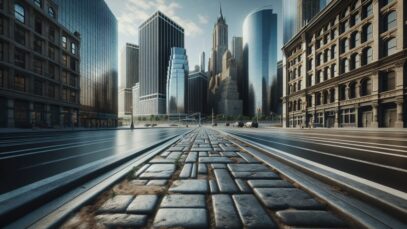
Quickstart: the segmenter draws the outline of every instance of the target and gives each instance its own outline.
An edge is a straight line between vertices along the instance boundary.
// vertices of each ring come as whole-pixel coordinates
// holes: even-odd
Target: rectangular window
[[[48,51],[48,57],[53,60],[55,61],[55,48],[51,46],[49,46]]]
[[[49,29],[49,39],[53,42],[55,42],[55,29],[51,27]]]
[[[65,71],[62,72],[61,80],[63,84],[68,84],[68,73]]]
[[[70,86],[75,87],[76,87],[76,77],[73,75],[71,75],[70,80]]]
[[[56,78],[55,77],[55,66],[53,64],[49,63],[48,68],[48,77],[52,79]]]
[[[0,87],[2,87],[2,88],[6,86],[5,83],[6,77],[6,73],[4,69],[0,69]]]
[[[17,3],[14,6],[14,15],[16,20],[22,23],[25,23],[25,10],[23,6]]]
[[[35,20],[35,32],[40,33],[38,34],[42,34],[42,24],[41,19],[37,18]]]
[[[43,82],[40,80],[35,80],[34,85],[34,94],[42,96],[43,94]]]
[[[76,44],[72,42],[71,45],[71,53],[74,55],[76,55],[77,51]]]
[[[62,62],[63,66],[67,68],[68,66],[68,59],[67,55],[62,55]]]
[[[26,43],[26,33],[24,29],[19,26],[16,25],[15,28],[14,34],[14,38],[16,42],[22,45],[25,45]]]
[[[71,57],[70,66],[70,67],[72,71],[76,71],[77,70],[77,66],[76,61],[75,59]]]
[[[0,42],[0,60],[4,60],[4,54],[5,46],[4,48],[5,44],[2,42]]]
[[[55,98],[55,86],[51,84],[49,84],[48,87],[48,96],[52,98]]]
[[[26,67],[25,52],[22,50],[16,48],[15,51],[15,65],[21,67],[21,68],[25,68]]]
[[[21,91],[25,91],[25,87],[26,83],[25,78],[22,74],[18,73],[16,73],[14,81],[14,89],[17,90]]]
[[[76,95],[75,91],[71,91],[70,93],[70,97],[69,102],[74,103],[76,103]]]
[[[62,91],[62,98],[64,101],[68,101],[68,90],[65,88],[63,88]]]
[[[43,65],[42,61],[38,59],[34,59],[33,62],[33,68],[35,73],[39,74],[43,74]]]
[[[5,23],[4,20],[6,20],[0,17],[0,34],[4,34],[4,30],[5,26],[4,27]]]
[[[66,36],[62,36],[62,46],[65,50],[67,47],[67,37]]]
[[[42,0],[34,0],[34,4],[39,7],[41,8],[42,6]]]
[[[41,54],[42,52],[42,46],[43,42],[39,39],[36,37],[34,39],[34,51]]]

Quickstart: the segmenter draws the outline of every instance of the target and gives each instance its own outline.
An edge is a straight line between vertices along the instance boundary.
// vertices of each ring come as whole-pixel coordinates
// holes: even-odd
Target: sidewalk
[[[240,150],[230,143],[226,138],[215,131],[199,128],[164,152],[152,159],[147,163],[137,168],[124,180],[100,196],[91,204],[82,208],[72,218],[65,222],[62,228],[108,228],[131,227],[156,228],[272,228],[292,227],[326,227],[347,228],[351,226],[334,213],[327,209],[325,205],[284,179],[274,172],[272,168],[258,161],[247,153]]]

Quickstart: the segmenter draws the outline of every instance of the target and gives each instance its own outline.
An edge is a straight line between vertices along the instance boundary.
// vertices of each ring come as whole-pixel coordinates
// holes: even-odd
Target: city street
[[[407,175],[407,131],[399,131],[334,129],[266,129],[228,128],[220,127],[220,129],[246,139],[248,139],[271,147],[324,165],[396,189],[407,192],[407,185],[405,179]]]
[[[90,131],[28,133],[0,134],[0,194],[34,182],[87,164],[110,156],[119,155],[129,151],[135,151],[153,143],[171,136],[184,133],[189,129],[167,128],[159,128],[155,129],[114,130]]]

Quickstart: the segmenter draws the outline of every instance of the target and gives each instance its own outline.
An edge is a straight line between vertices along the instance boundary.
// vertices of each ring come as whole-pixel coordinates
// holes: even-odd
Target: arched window
[[[373,13],[372,3],[370,2],[364,6],[363,9],[363,16],[362,14],[363,18],[365,18],[371,16]]]
[[[346,85],[340,85],[339,88],[339,100],[345,100],[346,98]]]
[[[351,48],[353,48],[360,44],[360,36],[359,32],[354,32],[351,37],[351,43],[350,41],[351,45],[350,43]]]
[[[296,111],[297,109],[297,101],[294,101],[293,106],[293,111]]]
[[[342,60],[342,73],[346,73],[349,72],[349,60],[345,58],[345,59]]]
[[[380,1],[382,2],[382,7],[385,6],[394,1],[395,0],[384,0]]]
[[[362,60],[363,65],[366,65],[372,63],[373,59],[373,49],[370,47],[369,47],[363,50],[363,62]]]
[[[391,38],[389,39],[384,41],[384,53],[383,51],[384,56],[388,56],[394,54],[396,52],[397,46],[397,42],[396,38]]]
[[[363,34],[362,38],[362,42],[365,42],[371,40],[373,37],[373,28],[372,24],[368,24],[364,26],[363,29],[362,36]]]
[[[337,73],[337,68],[336,64],[332,64],[331,69],[331,78],[335,77]]]
[[[321,105],[321,93],[316,93],[315,98],[315,104],[317,105]]]
[[[380,77],[381,87],[381,91],[385,91],[394,90],[396,87],[396,75],[394,71],[389,71],[391,72],[385,72],[381,73]]]
[[[293,92],[296,92],[297,87],[296,89],[297,85],[298,84],[294,83],[293,88]]]
[[[301,80],[299,80],[298,83],[298,91],[302,90],[301,89]]]
[[[321,70],[317,72],[316,83],[320,83],[322,78],[322,71]]]
[[[346,38],[342,40],[341,45],[341,52],[343,53],[349,50],[349,40]]]
[[[332,88],[330,91],[329,96],[330,94],[329,99],[330,103],[336,102],[335,101],[335,89]]]
[[[51,7],[49,7],[48,10],[48,15],[53,18],[55,18],[56,14],[55,16],[55,10]]]
[[[385,32],[394,28],[397,26],[397,16],[395,11],[393,11],[384,16],[383,28],[383,32]]]
[[[328,96],[328,92],[326,89],[323,93],[323,104],[327,104],[329,100]]]
[[[349,99],[357,98],[356,97],[356,82],[351,82],[349,85]]]
[[[42,7],[42,0],[34,0],[34,4],[39,7]]]
[[[358,59],[358,55],[359,54],[355,53],[353,55],[352,53],[350,64],[350,69],[352,69],[352,70],[358,67],[358,62],[357,64],[359,57]]]
[[[364,96],[371,95],[372,91],[372,82],[370,78],[366,78],[361,81],[361,96]]]
[[[334,59],[336,56],[336,45],[334,45],[332,46],[330,52],[331,50],[331,59]]]
[[[324,81],[328,80],[329,78],[329,67],[326,67],[324,70]]]

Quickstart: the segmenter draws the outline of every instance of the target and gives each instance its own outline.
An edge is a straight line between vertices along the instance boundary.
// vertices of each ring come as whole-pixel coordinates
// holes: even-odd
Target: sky
[[[242,36],[242,32],[243,22],[246,16],[252,11],[266,6],[273,9],[274,12],[278,14],[278,34],[280,34],[278,42],[278,47],[282,47],[282,11],[281,0],[184,0],[105,0],[118,20],[119,28],[119,50],[122,50],[126,43],[138,44],[138,27],[155,12],[159,10],[183,27],[185,31],[185,46],[188,56],[190,69],[199,64],[199,57],[203,50],[206,54],[206,68],[212,45],[212,30],[219,14],[219,3],[221,3],[223,14],[229,27],[229,49],[231,45],[232,36]],[[277,50],[279,58],[281,60],[281,50]]]

